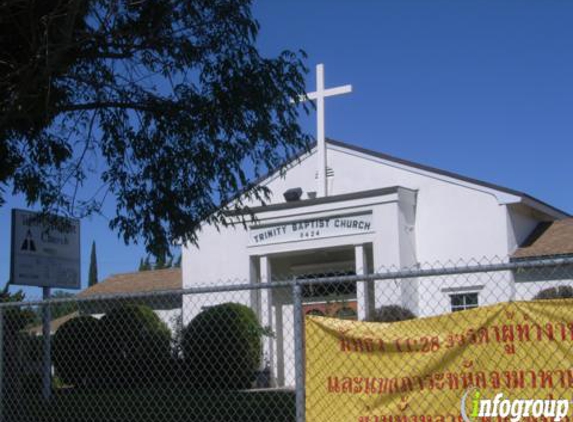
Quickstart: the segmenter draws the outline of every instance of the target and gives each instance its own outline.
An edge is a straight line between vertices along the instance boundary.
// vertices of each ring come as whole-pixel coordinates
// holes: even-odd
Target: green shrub
[[[99,320],[90,316],[78,316],[64,323],[56,332],[53,339],[53,361],[57,376],[66,384],[71,384],[77,386],[84,386],[93,381],[94,374],[97,367],[97,357],[95,353],[97,349],[97,345],[95,341],[99,325]]]
[[[260,325],[256,316],[251,308],[237,303],[226,303],[206,309],[194,318],[183,331],[183,353],[186,364],[187,376],[198,387],[214,390],[232,390],[250,388],[255,372],[261,365],[261,338],[264,331]]]
[[[125,305],[116,308],[102,317],[99,342],[102,382],[117,386],[151,384],[158,382],[161,377],[161,371],[169,364],[171,335],[169,328],[155,313],[151,308],[141,305]]]
[[[397,322],[416,318],[416,316],[413,312],[406,308],[398,305],[386,305],[378,308],[373,312],[368,321],[375,322]]]
[[[35,324],[37,315],[32,308],[15,306],[13,307],[4,308],[3,315],[3,336],[0,343],[0,359],[3,359],[3,374],[4,380],[19,380],[22,376],[22,372],[20,369],[21,352],[20,347],[20,333],[28,324]],[[25,300],[25,295],[21,290],[15,293],[10,293],[6,291],[0,292],[0,303],[13,302],[21,302]],[[5,382],[3,385],[5,396],[13,397],[16,401],[20,393],[18,386],[18,382]]]
[[[536,300],[559,299],[564,299],[573,298],[573,287],[566,285],[563,285],[544,289],[540,291],[535,295],[533,299]]]

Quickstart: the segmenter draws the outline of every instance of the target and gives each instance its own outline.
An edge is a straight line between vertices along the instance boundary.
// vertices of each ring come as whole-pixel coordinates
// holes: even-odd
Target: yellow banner
[[[312,316],[306,318],[306,421],[311,422],[429,422],[477,420],[476,415],[487,415],[488,406],[492,421],[502,420],[494,416],[504,416],[508,422],[515,415],[525,419],[539,416],[539,402],[522,403],[520,414],[514,402],[518,399],[571,399],[573,384],[573,300],[547,300],[541,301],[506,303],[438,316],[394,323],[371,323]],[[550,406],[542,416],[551,415]],[[565,420],[572,420],[570,411]]]

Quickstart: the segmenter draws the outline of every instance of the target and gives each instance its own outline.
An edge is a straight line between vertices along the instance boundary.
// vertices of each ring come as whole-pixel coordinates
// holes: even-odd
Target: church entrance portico
[[[252,279],[261,283],[330,277],[349,276],[371,272],[372,268],[368,266],[368,262],[372,262],[372,244],[364,245],[347,245],[339,247],[321,248],[251,257]],[[293,301],[292,290],[286,287],[258,290],[253,293],[253,303],[263,326],[271,328],[274,336],[265,340],[264,351],[264,358],[273,370],[278,386],[291,385],[294,381],[293,364],[294,360]],[[359,311],[362,315],[366,307],[364,289],[355,282],[306,285],[302,288],[303,314],[331,316],[353,319],[359,319]]]
[[[404,256],[413,256],[413,230],[398,230],[409,222],[413,215],[405,215],[415,201],[415,192],[397,187],[290,203],[254,209],[257,219],[249,226],[247,247],[249,254],[250,283],[269,283],[313,278],[358,275],[373,273],[375,268],[404,266]],[[264,352],[266,361],[272,369],[278,385],[292,385],[294,374],[291,364],[294,360],[293,305],[292,291],[287,287],[279,289],[273,288],[252,291],[251,303],[259,316],[262,326],[270,328],[274,336],[265,340]],[[383,295],[376,296],[374,283],[339,282],[303,286],[303,313],[365,320],[375,307],[387,303],[402,303],[413,298],[403,299],[403,289],[388,285]]]

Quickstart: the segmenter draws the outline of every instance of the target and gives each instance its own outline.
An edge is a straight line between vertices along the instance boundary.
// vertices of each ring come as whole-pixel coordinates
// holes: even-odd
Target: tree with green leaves
[[[90,258],[89,272],[88,279],[88,286],[90,287],[96,285],[98,282],[97,258],[96,253],[96,245],[94,240],[92,243]]]
[[[156,258],[156,261],[153,269],[156,270],[158,270],[167,268],[165,259],[164,255],[161,255]]]
[[[152,269],[150,261],[149,256],[147,256],[144,261],[143,257],[140,261],[139,270],[137,271],[148,271]]]
[[[64,302],[51,305],[51,318],[56,319],[70,314],[74,312],[78,311],[78,303],[74,301]],[[53,292],[51,296],[53,299],[64,298],[71,298],[75,297],[75,294],[60,290],[56,290],[58,291]]]
[[[21,378],[20,372],[22,355],[21,344],[22,330],[28,326],[38,322],[37,314],[32,308],[22,306],[6,307],[3,312],[2,331],[2,338],[0,342],[0,357],[3,361],[3,377],[7,380],[17,380]],[[0,294],[0,303],[13,302],[23,302],[25,299],[25,293],[21,290],[14,293],[9,293],[9,284],[8,282]],[[12,397],[12,400],[17,400],[21,391],[15,382],[6,382],[2,396],[7,397]]]
[[[23,194],[29,204],[38,204],[43,210],[79,217],[99,212],[106,197],[114,195],[117,209],[109,224],[127,242],[143,239],[148,252],[156,256],[166,255],[174,242],[196,242],[200,223],[205,222],[218,226],[226,224],[228,209],[246,209],[247,200],[266,201],[269,189],[250,182],[309,145],[310,137],[302,132],[297,122],[299,108],[290,101],[304,92],[304,53],[283,52],[274,57],[263,57],[256,47],[259,25],[250,12],[252,0],[109,1],[99,0],[18,0],[0,2],[0,202],[8,188],[14,194]],[[87,191],[80,189],[88,178],[100,179],[101,187]]]

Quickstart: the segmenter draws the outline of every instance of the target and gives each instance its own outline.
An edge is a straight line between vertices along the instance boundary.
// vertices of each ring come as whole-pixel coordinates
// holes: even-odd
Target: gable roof
[[[573,255],[573,218],[568,218],[550,222],[540,223],[513,255],[512,258],[516,259],[563,256],[564,255]]]
[[[570,217],[570,214],[538,199],[526,193],[491,183],[465,176],[460,174],[414,162],[375,151],[329,138],[327,141],[328,144],[346,149],[406,166],[462,181],[519,197],[549,208],[563,217]]]
[[[167,268],[169,269],[132,272],[112,275],[101,282],[84,290],[78,294],[78,297],[86,297],[115,294],[121,294],[165,291],[182,289],[182,273],[180,268]]]
[[[161,292],[182,289],[182,273],[180,268],[167,268],[169,269],[142,271],[126,273],[112,275],[99,283],[80,292],[77,297],[81,298],[120,294],[151,292]],[[87,314],[100,313],[104,313],[109,307],[109,302],[99,301],[92,304],[83,304],[81,309]],[[68,321],[80,315],[80,312],[76,311],[71,313],[50,321],[50,333],[54,334],[58,328]],[[160,309],[172,309],[181,305],[177,303],[180,299],[179,297],[174,301],[173,299],[165,298],[161,301],[154,302],[163,302],[164,307],[152,305],[159,305],[159,303],[153,303],[150,307]],[[43,328],[41,324],[22,330],[30,335],[41,336]],[[173,307],[171,302],[177,302]],[[101,305],[98,310],[96,305]]]
[[[546,208],[557,214],[557,218],[562,218],[571,217],[571,214],[536,198],[526,193],[495,184],[469,177],[453,172],[418,163],[379,152],[330,138],[326,138],[326,143],[330,145],[359,153],[413,168],[458,180],[518,197],[524,202]],[[317,144],[315,140],[294,156],[288,158],[283,162],[256,179],[232,198],[225,203],[229,204],[249,190],[249,187],[255,186],[263,183],[296,161],[304,158],[305,154],[309,153],[311,155]],[[241,212],[230,211],[230,215],[237,214]]]

